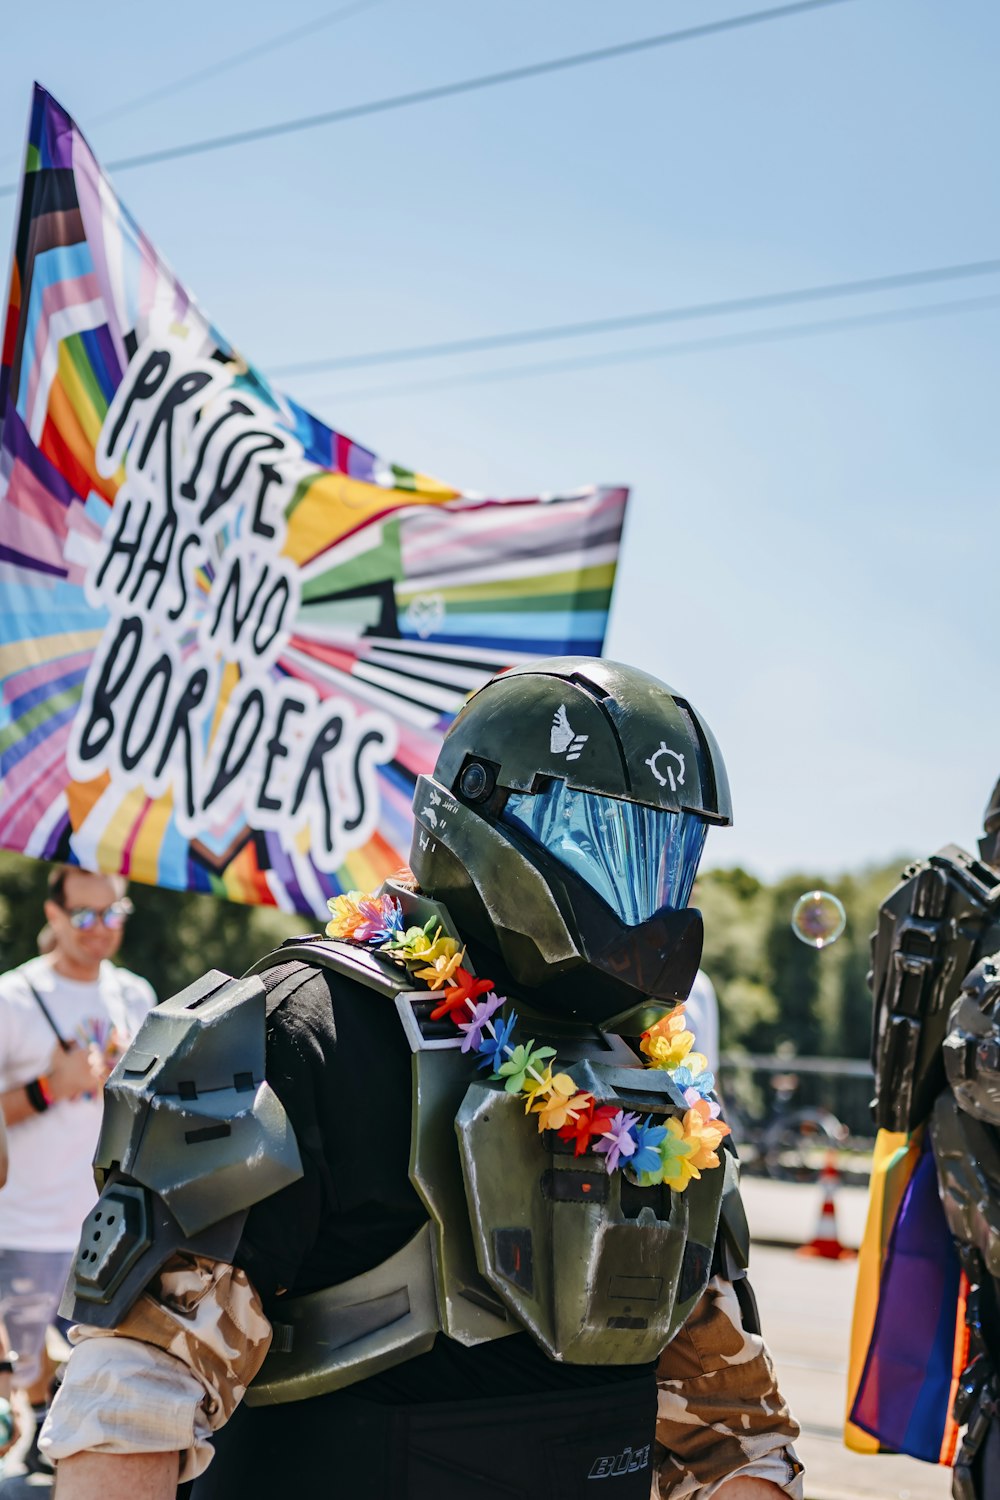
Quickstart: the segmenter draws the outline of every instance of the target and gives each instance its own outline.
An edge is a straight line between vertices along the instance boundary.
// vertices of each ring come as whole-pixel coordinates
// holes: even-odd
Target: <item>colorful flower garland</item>
[[[599,1105],[591,1093],[579,1090],[567,1072],[555,1072],[555,1048],[513,1040],[519,1018],[512,1011],[506,1019],[498,1014],[506,1003],[489,979],[477,979],[461,966],[464,953],[457,940],[444,934],[433,916],[422,926],[404,927],[400,903],[389,894],[351,892],[329,901],[332,918],[326,929],[328,936],[361,944],[390,957],[440,995],[430,1019],[449,1018],[463,1034],[461,1052],[477,1054],[479,1067],[490,1070],[490,1079],[503,1083],[506,1092],[524,1097],[526,1114],[536,1114],[539,1131],[555,1130],[562,1139],[574,1142],[576,1156],[592,1150],[605,1155],[608,1173],[624,1167],[642,1187],[664,1183],[679,1193],[703,1171],[719,1166],[718,1147],[729,1131],[711,1094],[715,1084],[704,1055],[693,1051],[695,1036],[686,1028],[684,1007],[681,1003],[642,1035],[640,1046],[648,1066],[669,1071],[689,1107],[681,1120],[671,1116],[662,1126],[611,1105]]]

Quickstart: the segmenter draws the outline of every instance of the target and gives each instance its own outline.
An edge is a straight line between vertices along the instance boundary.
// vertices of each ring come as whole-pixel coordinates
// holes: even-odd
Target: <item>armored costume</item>
[[[896,1192],[900,1222],[882,1276],[881,1303],[891,1308],[876,1329],[854,1402],[852,1419],[885,1447],[944,1462],[952,1461],[958,1428],[965,1434],[954,1462],[953,1492],[957,1500],[986,1500],[1000,1492],[1000,1432],[997,1415],[1000,1381],[1000,932],[1000,782],[989,806],[978,860],[954,845],[911,867],[882,906],[873,943],[873,1066],[876,1076],[875,1119],[914,1186],[907,1195]],[[882,1355],[878,1345],[892,1337],[891,1283],[902,1276],[889,1262],[913,1254],[904,1241],[911,1232],[924,1241],[918,1252],[958,1321],[954,1380],[941,1379],[933,1404],[925,1388],[911,1404],[922,1430],[935,1433],[932,1453],[907,1434],[919,1424],[902,1421],[866,1376]],[[888,1355],[896,1364],[895,1381],[904,1388],[916,1348],[911,1329],[906,1350]],[[941,1238],[953,1240],[958,1257],[949,1276],[950,1245],[928,1249],[929,1227],[942,1208]],[[922,1158],[930,1182],[936,1172],[937,1193],[920,1209],[919,1170]],[[932,1313],[939,1326],[948,1327],[949,1306]],[[921,1300],[933,1301],[926,1275]],[[893,1377],[882,1375],[883,1390],[891,1390]],[[945,1436],[938,1444],[936,1420]]]
[[[249,1499],[336,1478],[338,1495],[465,1500],[468,1494],[585,1496],[593,1479],[615,1478],[617,1496],[702,1495],[733,1471],[770,1478],[793,1496],[802,1493],[790,1422],[755,1324],[734,1153],[703,1151],[701,1175],[677,1135],[690,1103],[669,1072],[640,1066],[637,1041],[683,1001],[700,961],[701,915],[686,906],[708,824],[730,821],[726,771],[709,730],[688,704],[644,674],[593,659],[562,659],[513,669],[476,694],[448,733],[433,776],[417,780],[412,868],[418,889],[390,882],[368,902],[350,940],[293,939],[238,981],[214,972],[157,1009],[109,1081],[105,1129],[95,1166],[102,1197],[84,1228],[69,1300],[84,1329],[44,1440],[50,1452],[183,1450],[182,1478],[203,1472],[211,1430],[218,1459],[195,1483],[195,1496]],[[167,1435],[136,1436],[143,1422],[117,1416],[100,1389],[109,1336],[119,1344],[139,1408],[178,1363],[201,1396]],[[456,1029],[459,995],[439,975],[468,995],[489,994]],[[645,1171],[611,1170],[642,1145]],[[398,958],[414,933],[426,967]],[[678,1155],[654,1171],[654,1140]],[[513,1047],[514,1010],[533,1041]],[[476,1078],[476,1053],[494,1072]]]

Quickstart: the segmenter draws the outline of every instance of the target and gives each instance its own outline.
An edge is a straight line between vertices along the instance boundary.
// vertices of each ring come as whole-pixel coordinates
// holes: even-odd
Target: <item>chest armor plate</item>
[[[664,1185],[640,1189],[620,1171],[608,1174],[603,1154],[574,1155],[572,1146],[525,1115],[523,1100],[475,1074],[473,1058],[461,1052],[462,1037],[450,1022],[429,1019],[438,997],[424,989],[391,995],[412,1054],[411,1180],[427,1211],[429,1224],[389,1262],[347,1283],[281,1304],[274,1348],[247,1397],[251,1404],[297,1399],[354,1382],[427,1350],[438,1332],[468,1346],[527,1330],[553,1360],[590,1365],[651,1363],[681,1325],[709,1281],[723,1197],[737,1194],[737,1166],[732,1156],[677,1195]],[[688,1109],[668,1073],[643,1067],[622,1038],[579,1027],[554,1037],[532,1024],[535,1039],[556,1045],[560,1068],[600,1103],[649,1115],[657,1122]],[[336,943],[309,943],[310,961],[362,978],[359,950]],[[393,975],[378,980],[366,954],[369,983],[389,1000]]]

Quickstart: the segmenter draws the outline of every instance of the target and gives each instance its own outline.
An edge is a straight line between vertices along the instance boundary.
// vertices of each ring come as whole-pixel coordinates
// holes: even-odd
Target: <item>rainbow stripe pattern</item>
[[[441,737],[470,692],[498,670],[535,655],[601,653],[627,497],[625,489],[596,487],[544,498],[500,500],[477,497],[381,459],[273,388],[213,326],[118,199],[76,124],[50,95],[35,86],[0,364],[0,845],[42,858],[59,858],[155,884],[318,915],[339,891],[373,888],[397,868],[409,847],[413,782],[433,766]],[[243,804],[184,831],[176,788],[130,783],[107,772],[83,777],[68,764],[73,727],[113,621],[87,591],[88,565],[115,524],[124,469],[109,475],[96,458],[108,410],[151,330],[166,327],[211,369],[225,371],[229,392],[253,401],[302,450],[301,474],[284,514],[282,560],[299,578],[294,617],[268,670],[277,683],[294,683],[359,715],[377,710],[395,723],[395,745],[376,769],[377,821],[333,870],[317,858],[306,827],[291,837],[273,827],[255,827]],[[207,719],[201,749],[208,754],[241,678],[239,663],[230,662],[220,674],[216,709]],[[246,530],[246,517],[235,516],[193,583],[207,596],[227,550]],[[175,644],[181,659],[198,649],[190,629]]]
[[[959,1432],[951,1412],[970,1347],[965,1312],[968,1288],[940,1202],[934,1158],[924,1126],[911,1134],[879,1131],[873,1158],[868,1217],[861,1251],[851,1339],[845,1443],[852,1451],[902,1453],[929,1463],[953,1465]]]

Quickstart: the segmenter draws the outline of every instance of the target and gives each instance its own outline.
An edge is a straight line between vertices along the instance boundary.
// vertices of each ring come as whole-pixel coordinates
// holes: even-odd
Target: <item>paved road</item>
[[[756,1242],[765,1244],[799,1246],[807,1242],[817,1231],[822,1195],[818,1185],[774,1181],[743,1174],[742,1191],[752,1234]],[[834,1213],[839,1238],[845,1246],[857,1249],[861,1242],[865,1224],[868,1196],[866,1187],[842,1187],[835,1190]]]
[[[752,1255],[751,1275],[760,1306],[763,1327],[779,1370],[783,1390],[804,1431],[798,1448],[807,1470],[806,1493],[810,1500],[948,1500],[952,1471],[901,1457],[859,1455],[847,1451],[842,1442],[848,1347],[856,1262],[813,1260],[795,1254],[794,1246],[812,1237],[821,1201],[817,1187],[745,1179],[745,1199],[752,1232],[759,1238]],[[857,1247],[863,1230],[866,1194],[861,1189],[840,1189],[835,1202],[840,1240]]]

